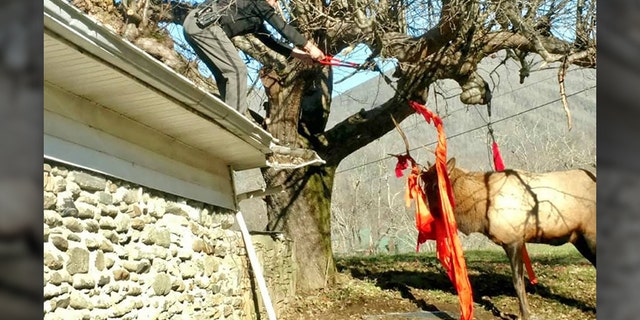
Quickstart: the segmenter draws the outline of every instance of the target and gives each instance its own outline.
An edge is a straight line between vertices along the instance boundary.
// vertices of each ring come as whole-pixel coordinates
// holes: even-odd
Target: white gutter
[[[77,8],[61,0],[44,0],[44,26],[46,32],[76,46],[81,50],[91,55],[110,64],[115,68],[137,80],[159,93],[172,100],[184,108],[198,112],[224,128],[266,155],[272,153],[270,147],[278,141],[277,139],[235,110],[226,105],[216,97],[198,87],[185,77],[177,73],[170,68],[120,36],[110,30],[97,20],[83,13]]]

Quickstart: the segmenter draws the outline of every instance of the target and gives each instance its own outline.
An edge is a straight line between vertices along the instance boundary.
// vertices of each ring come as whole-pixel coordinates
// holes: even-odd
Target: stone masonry
[[[232,229],[235,222],[232,211],[162,193],[95,173],[52,162],[44,161],[44,319],[257,319],[255,304],[260,306],[261,318],[266,318],[256,283],[250,277],[249,263],[240,232]],[[292,244],[288,240],[268,235],[252,235],[253,242],[261,262],[277,314],[293,296],[295,283]]]

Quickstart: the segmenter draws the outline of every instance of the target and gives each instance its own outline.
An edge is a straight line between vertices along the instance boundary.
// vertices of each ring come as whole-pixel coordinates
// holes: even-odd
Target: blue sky
[[[353,74],[354,69],[343,67],[334,67],[334,87],[333,96],[339,95],[356,86],[379,75],[377,72],[361,70]],[[421,34],[431,27],[437,20],[438,13],[441,8],[437,4],[432,8],[423,7],[420,3],[417,6],[407,11],[407,19],[412,22],[408,31],[409,35],[414,35]],[[351,62],[362,63],[370,55],[370,51],[365,45],[359,45],[346,56],[342,56],[335,53],[337,58]],[[259,87],[261,82],[257,80],[257,72],[260,67],[259,63],[247,57],[243,54],[239,53],[246,60],[249,73],[249,85],[255,84]],[[575,32],[566,26],[560,25],[556,23],[553,33],[570,41]],[[167,26],[177,43],[185,43],[182,33],[182,27],[173,24]],[[394,67],[394,61],[384,61],[377,59],[380,68],[386,71]],[[210,72],[204,64],[200,63],[200,72],[206,76],[210,76]],[[176,50],[189,57],[192,56],[190,52],[185,52],[176,44]],[[192,0],[191,3],[199,3],[204,0]],[[280,38],[277,33],[273,32],[275,37]]]
[[[333,96],[339,95],[358,85],[379,75],[378,72],[363,70],[358,71],[354,73],[355,69],[346,67],[333,67],[334,75],[334,85]],[[335,57],[345,61],[359,63],[363,63],[371,52],[365,45],[357,45],[347,56],[336,54]],[[186,44],[184,39],[182,26],[167,23],[166,27],[176,42],[175,50],[190,58],[194,57],[192,53],[181,48],[179,44]],[[248,57],[239,51],[239,54],[246,60],[249,73],[248,81],[250,86],[255,83],[260,87],[260,81],[257,81],[257,72],[260,66],[258,62]],[[392,61],[387,61],[377,60],[380,68],[384,71],[391,69],[394,65]],[[199,71],[206,77],[210,76],[211,74],[207,67],[203,63],[199,63]],[[196,4],[203,0],[196,0]],[[275,34],[276,38],[280,35]]]
[[[333,66],[334,78],[334,82],[333,95],[334,97],[347,91],[352,88],[365,82],[379,75],[379,72],[366,70],[357,70],[353,68],[345,67],[337,67]],[[364,63],[371,53],[371,50],[365,45],[362,44],[357,46],[347,55],[342,55],[338,54],[333,57],[345,61],[357,63]],[[251,61],[249,64],[249,84],[255,82],[257,75],[257,71],[260,65],[257,61]],[[386,71],[394,67],[394,63],[393,60],[387,60],[375,59],[382,70]],[[204,65],[203,69],[207,69]]]

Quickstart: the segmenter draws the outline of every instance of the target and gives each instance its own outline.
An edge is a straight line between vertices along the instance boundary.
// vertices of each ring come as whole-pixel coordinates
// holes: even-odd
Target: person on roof
[[[286,23],[276,12],[277,0],[208,0],[189,12],[183,23],[185,38],[197,55],[211,71],[216,81],[222,100],[245,116],[248,108],[246,101],[247,83],[247,70],[235,47],[230,39],[240,35],[253,34],[269,48],[287,57],[292,56],[306,63],[324,59],[325,55],[317,46],[307,39],[294,27]],[[295,46],[292,48],[272,38],[264,23],[265,21]]]

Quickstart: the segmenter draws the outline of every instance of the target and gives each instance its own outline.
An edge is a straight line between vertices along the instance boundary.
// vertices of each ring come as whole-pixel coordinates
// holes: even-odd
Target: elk
[[[455,158],[451,158],[446,164],[455,202],[454,213],[458,229],[466,235],[475,232],[482,233],[495,243],[503,247],[510,261],[513,283],[519,302],[521,319],[529,320],[529,313],[525,290],[523,260],[523,247],[526,242],[559,245],[571,242],[584,257],[596,268],[596,176],[585,170],[573,170],[542,173],[527,172],[519,170],[506,170],[498,172],[471,172],[455,166]],[[429,207],[434,215],[440,214],[437,172],[434,165],[420,174]]]

